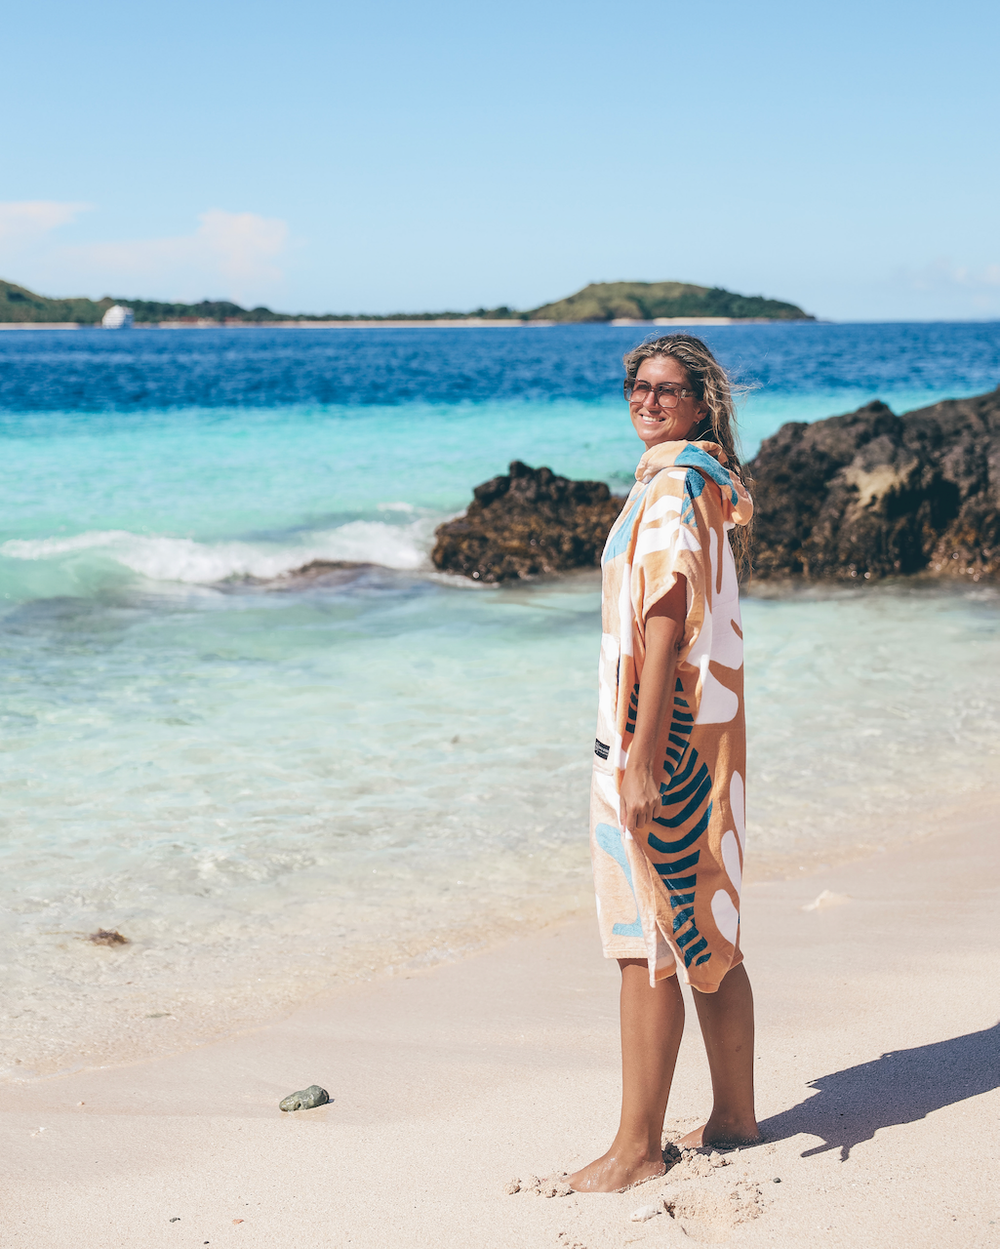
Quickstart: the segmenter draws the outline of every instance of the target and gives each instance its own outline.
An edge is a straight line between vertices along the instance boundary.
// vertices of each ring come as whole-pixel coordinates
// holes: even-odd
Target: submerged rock
[[[431,559],[439,570],[460,574],[487,584],[599,565],[605,539],[625,500],[613,496],[605,482],[575,481],[555,475],[548,467],[534,469],[516,460],[509,465],[509,475],[494,478],[474,489],[474,499],[464,515],[439,526]]]
[[[328,1091],[317,1085],[312,1085],[305,1089],[291,1094],[286,1097],[279,1103],[279,1107],[282,1111],[289,1112],[305,1109],[311,1109],[326,1104],[330,1101]]]
[[[297,568],[269,577],[258,576],[250,574],[230,576],[214,584],[214,588],[220,592],[234,594],[253,592],[258,590],[275,591],[297,591],[314,585],[328,588],[350,583],[371,572],[373,565],[351,561],[327,560],[317,559]]]
[[[923,573],[961,576],[973,581],[1000,573],[1000,394],[999,390],[971,399],[946,401],[898,417],[882,402],[873,402],[852,413],[810,423],[788,423],[764,442],[750,467],[754,478],[755,519],[754,570],[758,578],[800,576],[812,579],[870,580],[892,575]]]

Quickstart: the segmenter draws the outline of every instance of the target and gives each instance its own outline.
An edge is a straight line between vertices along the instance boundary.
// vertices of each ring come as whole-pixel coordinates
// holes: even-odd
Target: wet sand
[[[789,880],[749,885],[745,893],[743,942],[758,1004],[758,1106],[765,1143],[721,1157],[692,1154],[661,1179],[619,1196],[559,1196],[559,1176],[604,1151],[615,1126],[618,1091],[616,968],[602,960],[590,914],[425,973],[353,986],[270,1025],[164,1059],[0,1086],[0,1123],[7,1162],[0,1183],[0,1230],[5,1249],[242,1245],[255,1249],[425,1246],[440,1249],[599,1249],[705,1241],[752,1247],[868,1246],[985,1248],[1000,1243],[995,1161],[1000,1135],[1000,938],[997,931],[1000,871],[996,815],[969,810],[940,835],[895,851]],[[694,1125],[708,1110],[710,1089],[691,1010],[666,1126],[668,1138]],[[287,1115],[277,1109],[280,1098],[315,1082],[330,1090],[331,1105]]]

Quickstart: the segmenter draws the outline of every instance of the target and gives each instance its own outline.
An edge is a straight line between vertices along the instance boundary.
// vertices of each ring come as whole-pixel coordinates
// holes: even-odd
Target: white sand
[[[713,1239],[747,1247],[996,1247],[1000,1242],[997,1160],[1000,1066],[997,820],[969,816],[952,832],[900,851],[788,881],[747,887],[743,939],[758,1000],[758,1110],[769,1142],[728,1156],[724,1167],[695,1154],[666,1177],[623,1195],[505,1195],[506,1182],[570,1170],[604,1150],[615,1127],[618,1091],[616,968],[601,958],[590,916],[426,973],[354,987],[269,1026],[161,1060],[2,1087],[0,1097],[5,1154],[0,1194],[3,1249],[94,1249],[221,1245],[258,1249],[423,1246],[436,1249],[612,1249]],[[685,1041],[667,1121],[670,1132],[694,1124],[710,1105],[704,1060],[694,1031]],[[281,1114],[278,1099],[316,1081],[329,1089],[334,1103],[313,1111]],[[665,1198],[675,1211],[632,1222],[640,1207],[662,1208]]]

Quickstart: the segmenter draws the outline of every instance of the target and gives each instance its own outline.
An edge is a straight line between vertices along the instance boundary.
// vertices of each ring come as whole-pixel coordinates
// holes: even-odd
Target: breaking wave
[[[188,538],[140,535],[123,530],[92,531],[69,537],[10,540],[0,545],[0,555],[20,561],[56,561],[88,554],[98,555],[152,581],[197,584],[210,584],[243,577],[266,579],[278,577],[318,560],[374,564],[401,571],[430,571],[429,552],[438,518],[422,517],[404,524],[356,519],[332,530],[305,533],[291,543],[238,541],[202,542]]]

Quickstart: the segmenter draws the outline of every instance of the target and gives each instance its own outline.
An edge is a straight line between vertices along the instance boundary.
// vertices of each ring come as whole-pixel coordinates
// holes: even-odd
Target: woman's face
[[[691,389],[687,370],[678,360],[668,356],[659,356],[644,360],[636,374],[636,383],[645,382],[649,388],[637,387],[629,402],[631,420],[638,436],[648,449],[661,443],[686,439],[708,409],[692,395],[678,399],[676,408],[661,407],[657,400],[657,387],[669,385],[679,388]]]

